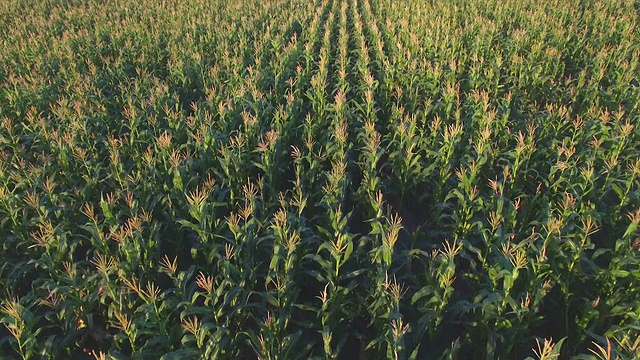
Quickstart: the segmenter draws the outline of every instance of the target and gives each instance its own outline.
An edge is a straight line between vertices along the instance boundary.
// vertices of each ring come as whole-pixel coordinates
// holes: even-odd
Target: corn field
[[[0,358],[23,359],[627,359],[640,359],[640,5],[639,1],[554,0],[240,0],[12,0],[0,4]]]

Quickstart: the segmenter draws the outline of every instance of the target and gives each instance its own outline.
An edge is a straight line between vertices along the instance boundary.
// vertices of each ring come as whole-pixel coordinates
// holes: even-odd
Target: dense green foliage
[[[636,1],[559,0],[313,0],[125,0],[18,0],[0,2],[0,290],[0,356],[4,358],[191,359],[201,358],[320,359],[523,359],[630,359],[640,357],[640,4]]]

